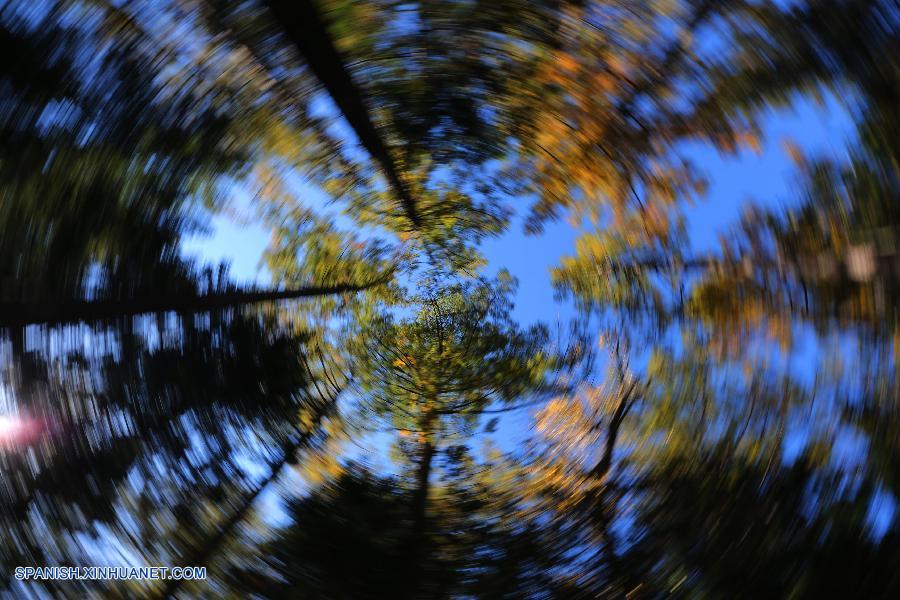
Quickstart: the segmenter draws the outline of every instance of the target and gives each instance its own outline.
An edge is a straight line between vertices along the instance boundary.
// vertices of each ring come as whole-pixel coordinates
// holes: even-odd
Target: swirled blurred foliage
[[[0,584],[9,597],[404,598],[895,598],[900,596],[900,320],[900,2],[888,0],[0,0],[0,523]],[[809,152],[800,139],[785,143],[792,182],[788,197],[741,205],[742,215],[705,248],[688,222],[691,206],[721,211],[705,156],[770,152],[772,112],[827,101],[847,115],[853,132],[832,135],[830,153]],[[516,321],[517,282],[484,247],[516,235],[537,236],[556,220],[570,223],[576,242],[545,280],[572,309],[572,326]],[[223,266],[184,257],[183,241],[207,231],[216,218],[234,218],[272,232],[262,259],[270,282],[242,284]],[[14,580],[14,566],[207,566],[206,581]],[[535,236],[534,257],[567,252]]]

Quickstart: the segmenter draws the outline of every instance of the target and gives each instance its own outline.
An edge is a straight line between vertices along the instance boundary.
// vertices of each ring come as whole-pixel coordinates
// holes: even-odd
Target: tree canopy
[[[7,534],[0,552],[4,593],[25,597],[574,598],[897,597],[900,554],[900,387],[898,383],[900,260],[900,62],[900,5],[894,0],[445,0],[410,3],[391,0],[39,0],[0,3],[0,516]],[[771,114],[825,102],[840,107],[852,132],[832,135],[829,154],[786,140],[787,196],[749,200],[712,245],[699,245],[691,211],[727,209],[709,190],[717,175],[702,158],[772,152]],[[184,243],[229,218],[271,233],[261,259],[266,283],[246,284],[221,265],[188,257]],[[516,313],[524,292],[491,249],[517,235],[535,260],[561,255],[544,279],[560,300],[533,323]],[[208,567],[207,580],[13,580],[14,566],[108,565]],[[568,222],[574,242],[568,251],[543,233]],[[562,305],[572,322],[551,319]]]

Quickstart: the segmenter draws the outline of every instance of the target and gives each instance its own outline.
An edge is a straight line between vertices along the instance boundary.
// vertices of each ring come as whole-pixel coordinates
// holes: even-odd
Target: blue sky
[[[735,155],[724,155],[706,145],[686,146],[683,151],[706,173],[710,183],[707,199],[687,209],[687,229],[694,251],[707,252],[715,250],[719,234],[738,219],[742,208],[749,202],[771,207],[798,202],[794,167],[783,145],[789,140],[810,155],[841,156],[854,131],[851,115],[834,96],[826,96],[821,103],[798,101],[792,108],[769,112],[764,119],[761,152],[743,151]],[[561,257],[573,251],[577,232],[566,222],[550,223],[539,236],[524,235],[522,222],[528,207],[524,201],[517,206],[512,226],[499,238],[488,240],[482,246],[490,273],[505,267],[519,280],[514,317],[524,324],[541,321],[550,325],[564,324],[576,314],[571,302],[557,301],[550,283],[549,270],[556,265]],[[261,262],[261,256],[269,240],[269,232],[251,220],[222,215],[213,218],[211,235],[191,237],[183,242],[183,252],[205,261],[230,263],[233,278],[243,282],[269,283],[269,276]],[[503,447],[513,446],[528,436],[531,428],[530,411],[520,410],[503,416],[496,440]],[[871,520],[876,535],[884,534],[896,506],[892,498],[881,494],[872,507]],[[806,349],[794,363],[801,378],[811,377],[815,365],[814,352]],[[384,452],[390,436],[380,435],[372,439],[372,452],[369,459],[385,467]],[[316,206],[324,205],[326,198],[321,191],[303,185],[303,197]],[[248,207],[249,195],[235,185],[233,201],[239,211]],[[804,436],[799,435],[788,443],[788,452],[799,450]],[[850,442],[845,451],[859,459],[860,449]]]
[[[706,145],[684,146],[684,152],[709,177],[708,199],[686,209],[687,228],[691,243],[697,252],[713,251],[720,233],[736,221],[747,201],[769,206],[798,201],[798,195],[794,185],[794,166],[784,149],[784,142],[790,140],[811,155],[841,153],[853,131],[852,119],[846,109],[833,96],[826,96],[821,105],[802,100],[792,108],[768,113],[763,119],[762,152],[743,151],[734,155],[724,155]],[[524,235],[522,223],[529,207],[525,199],[513,207],[516,211],[512,226],[500,237],[486,241],[482,246],[490,273],[505,267],[519,282],[514,318],[525,324],[541,321],[553,327],[558,323],[564,326],[576,314],[572,302],[556,300],[548,272],[562,257],[572,252],[578,232],[564,221],[548,224],[541,236]],[[261,256],[269,240],[269,232],[249,218],[234,218],[233,213],[250,216],[248,192],[235,184],[232,213],[213,217],[211,235],[191,237],[183,242],[184,253],[211,262],[229,262],[233,279],[244,282],[269,283],[269,276],[261,262]],[[300,196],[318,208],[328,200],[323,193],[297,178],[294,184]],[[528,415],[524,411],[513,419],[518,422],[513,429],[523,431],[529,426]],[[336,132],[351,135],[339,121],[335,123]],[[325,106],[319,112],[328,113]]]
[[[761,153],[743,151],[735,155],[726,156],[704,145],[686,146],[684,151],[707,174],[710,184],[707,199],[687,209],[688,230],[692,245],[699,251],[713,250],[719,233],[738,218],[741,208],[749,201],[769,206],[796,200],[792,165],[783,147],[784,141],[790,140],[811,154],[840,154],[853,130],[851,116],[834,96],[826,96],[821,106],[804,100],[790,109],[769,112],[764,121],[764,135]],[[549,281],[549,269],[556,265],[560,257],[572,251],[577,232],[565,222],[550,223],[542,235],[532,236],[523,234],[522,218],[528,207],[524,201],[514,207],[517,213],[512,226],[501,238],[489,240],[482,246],[491,270],[506,267],[520,282],[515,316],[525,322],[539,320],[548,321],[571,316],[571,306],[556,302]],[[232,215],[220,215],[212,218],[212,234],[191,237],[183,241],[183,253],[211,262],[228,262],[235,280],[264,284],[270,280],[261,262],[261,255],[269,240],[269,232],[251,219],[237,219]],[[240,185],[231,187],[235,208],[248,214],[249,195]],[[310,186],[302,186],[304,195],[312,205],[321,206],[327,200],[322,192]]]

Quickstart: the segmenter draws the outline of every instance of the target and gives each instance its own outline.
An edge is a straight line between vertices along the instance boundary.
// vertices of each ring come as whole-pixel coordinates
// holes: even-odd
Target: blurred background
[[[12,598],[898,598],[900,585],[900,2],[892,0],[0,0],[0,596]],[[206,566],[206,580],[16,580],[15,566]]]

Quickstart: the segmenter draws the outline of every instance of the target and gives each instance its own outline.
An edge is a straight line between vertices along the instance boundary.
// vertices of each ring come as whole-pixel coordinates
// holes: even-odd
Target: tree
[[[13,349],[4,375],[17,399],[8,416],[20,425],[4,438],[2,462],[13,483],[4,490],[2,517],[21,545],[6,547],[5,564],[46,563],[70,559],[40,541],[48,527],[66,542],[78,535],[100,536],[104,526],[127,535],[140,508],[123,503],[123,496],[147,494],[156,508],[160,525],[178,518],[178,536],[167,540],[157,538],[163,531],[150,526],[139,548],[148,558],[160,550],[159,559],[183,559],[169,554],[182,543],[202,545],[207,519],[183,518],[209,501],[221,508],[241,500],[257,483],[256,475],[247,472],[246,461],[282,450],[291,456],[299,445],[315,446],[320,435],[315,424],[333,408],[331,399],[319,397],[304,358],[304,338],[275,329],[262,315],[234,314],[146,323],[130,334],[114,327],[97,331],[94,339],[105,340],[106,351],[86,352],[80,343],[71,344],[71,330],[31,337],[28,349]],[[309,425],[303,430],[297,420],[298,410],[309,413]]]
[[[0,16],[0,180],[0,324],[10,332],[5,357],[12,432],[0,445],[5,476],[0,512],[13,540],[1,553],[5,565],[91,560],[106,550],[83,543],[84,535],[156,562],[211,562],[221,578],[201,585],[170,582],[153,587],[47,583],[47,593],[463,597],[720,597],[895,592],[897,511],[871,519],[879,498],[896,498],[897,357],[897,8],[892,0],[867,2],[609,1],[394,2],[165,0],[149,3],[49,0],[35,9],[5,6]],[[795,153],[801,197],[783,210],[749,210],[711,255],[695,253],[682,222],[685,203],[704,195],[704,174],[683,157],[685,144],[700,142],[726,152],[759,147],[763,112],[823,89],[840,93],[854,111],[858,133],[844,159],[812,160]],[[584,234],[552,277],[611,351],[605,375],[593,371],[582,338],[565,351],[554,347],[544,326],[522,327],[512,317],[514,284],[505,273],[486,279],[480,241],[504,232],[511,221],[510,200],[535,200],[526,229],[567,215]],[[180,257],[178,241],[226,203],[234,184],[255,191],[251,209],[274,233],[265,259],[275,281],[270,289],[245,289]],[[522,448],[477,450],[473,441],[497,427],[487,416],[536,404],[534,440]],[[267,536],[258,501],[295,462],[311,488],[288,502],[292,522]],[[335,447],[346,435],[361,443],[371,429],[391,434],[398,476],[387,476],[345,459]],[[796,368],[798,332],[815,339],[814,374]],[[294,183],[304,174],[334,202],[312,207]],[[235,549],[256,541],[272,552],[272,560],[250,560]],[[847,438],[863,449],[842,455]]]
[[[509,297],[514,283],[502,273],[497,281],[424,282],[423,293],[412,297],[409,309],[416,311],[414,317],[397,321],[389,314],[374,312],[362,315],[365,326],[350,338],[354,355],[353,376],[360,388],[360,404],[367,420],[383,420],[404,437],[398,446],[410,471],[411,539],[407,555],[412,565],[418,565],[436,550],[429,547],[431,481],[435,459],[444,452],[450,452],[449,441],[463,439],[472,432],[484,410],[494,402],[511,402],[528,395],[545,394],[554,389],[547,375],[562,364],[563,357],[547,353],[545,346],[547,334],[541,327],[521,331],[509,318]],[[436,594],[430,574],[417,567],[410,579],[410,594]]]

